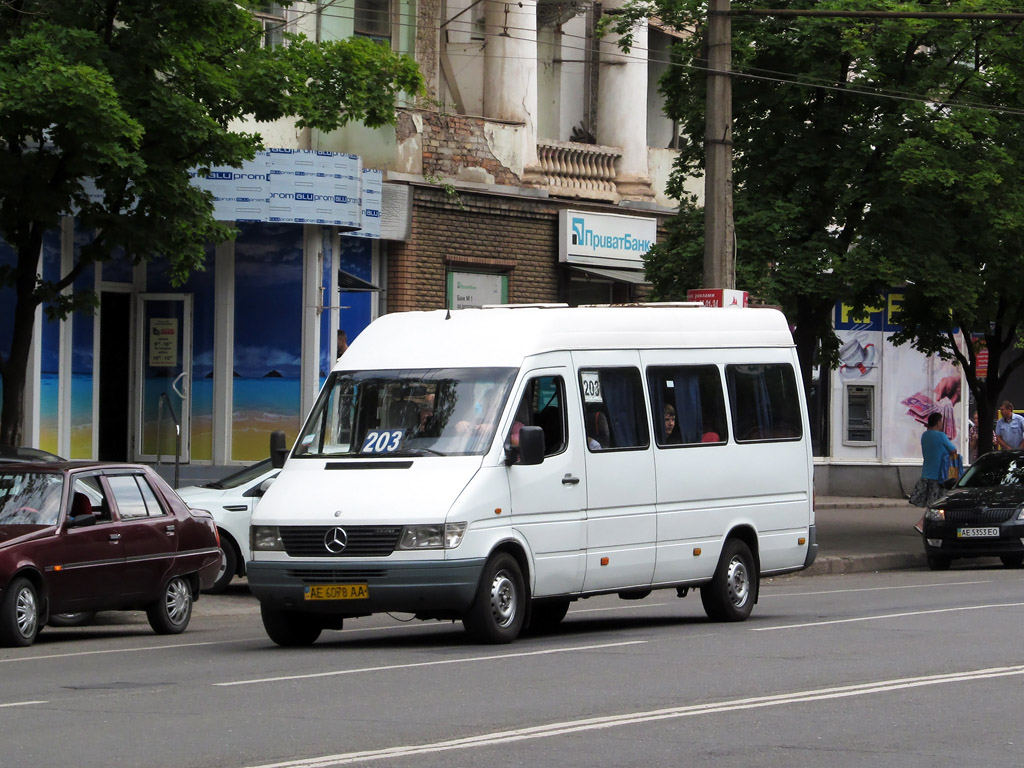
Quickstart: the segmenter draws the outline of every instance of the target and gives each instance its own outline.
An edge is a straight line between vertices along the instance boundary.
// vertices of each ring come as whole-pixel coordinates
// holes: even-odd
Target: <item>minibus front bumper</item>
[[[298,562],[247,562],[246,569],[250,591],[265,605],[280,610],[355,616],[388,611],[424,614],[461,614],[467,610],[474,599],[485,563],[484,557],[476,559],[399,562],[381,560],[352,562],[309,560]],[[346,593],[362,595],[363,586],[367,596],[332,598]],[[328,588],[348,585],[347,591]]]

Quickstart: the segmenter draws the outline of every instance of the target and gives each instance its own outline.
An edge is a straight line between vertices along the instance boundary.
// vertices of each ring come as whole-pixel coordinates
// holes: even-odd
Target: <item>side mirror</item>
[[[270,455],[272,466],[279,469],[283,467],[288,453],[288,449],[286,445],[284,431],[276,430],[270,434]]]
[[[543,462],[545,451],[545,444],[544,433],[541,427],[533,426],[523,426],[519,433],[519,465],[538,465]]]

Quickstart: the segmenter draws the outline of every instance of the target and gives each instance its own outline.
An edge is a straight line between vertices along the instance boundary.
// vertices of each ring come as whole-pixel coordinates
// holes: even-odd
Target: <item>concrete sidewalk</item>
[[[912,527],[922,518],[923,509],[910,505],[908,501],[895,498],[835,497],[818,497],[815,504],[818,546],[818,554],[814,565],[800,573],[805,575],[850,573],[927,567],[921,537]]]

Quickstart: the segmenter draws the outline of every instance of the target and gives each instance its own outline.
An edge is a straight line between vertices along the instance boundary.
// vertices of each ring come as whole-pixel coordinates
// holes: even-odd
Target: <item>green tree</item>
[[[1000,104],[999,110],[931,110],[894,154],[890,165],[898,174],[900,193],[872,210],[869,269],[908,281],[900,318],[903,329],[892,340],[958,362],[964,372],[979,415],[979,447],[991,446],[993,421],[1008,377],[1024,363],[1020,350],[1024,328],[1024,185],[1020,170],[1024,163],[1024,98],[1021,47],[1013,40],[1011,68],[1002,59],[1009,52],[990,35],[966,69],[958,97],[980,104]],[[988,350],[987,376],[979,376],[978,352]]]
[[[734,195],[738,284],[764,301],[781,306],[794,325],[805,385],[809,382],[813,359],[834,366],[837,346],[830,315],[837,299],[864,306],[884,283],[918,277],[917,285],[930,286],[932,271],[920,272],[924,251],[942,230],[957,229],[957,238],[944,240],[945,266],[955,265],[954,243],[965,245],[995,212],[976,199],[970,204],[980,220],[970,224],[950,216],[943,200],[970,198],[954,170],[936,170],[948,184],[936,189],[931,179],[912,172],[950,142],[942,127],[952,115],[973,140],[984,138],[984,131],[970,127],[984,113],[985,131],[1004,121],[1019,123],[1021,118],[960,106],[976,99],[985,104],[1018,104],[1024,41],[1017,25],[999,21],[734,17],[733,24]],[[683,180],[703,174],[706,78],[705,5],[701,0],[655,0],[635,5],[615,23],[620,32],[640,16],[651,15],[691,35],[673,46],[674,65],[661,82],[668,114],[679,122],[685,143],[675,168],[674,191],[680,192]],[[682,196],[681,212],[667,239],[649,254],[647,269],[658,296],[677,299],[691,283],[703,245],[697,201]],[[775,8],[977,11],[970,1],[941,4],[831,1],[812,3],[776,3]],[[986,140],[973,155],[977,165],[969,172],[975,188],[984,179],[1002,178],[1004,190],[1016,184],[1011,162],[985,153]],[[911,289],[902,340],[916,339],[918,301]],[[959,303],[990,297],[972,289],[960,295]],[[898,230],[902,246],[897,259],[889,240]],[[764,5],[749,0],[736,0],[734,10]],[[1011,10],[1003,0],[995,0],[985,10]],[[985,85],[993,76],[1001,81],[999,92]],[[920,348],[938,349],[934,334]],[[954,294],[952,277],[942,301]]]
[[[421,92],[423,82],[413,61],[365,38],[319,43],[291,36],[285,46],[262,47],[261,27],[249,11],[260,4],[251,0],[0,0],[0,236],[14,249],[17,262],[0,268],[0,284],[16,289],[11,347],[0,351],[3,403],[0,419],[0,445],[20,443],[25,381],[36,307],[44,302],[52,319],[97,303],[93,293],[62,293],[88,265],[105,260],[118,248],[137,262],[158,253],[166,257],[177,282],[203,266],[203,245],[230,237],[233,229],[214,220],[211,196],[189,184],[189,169],[239,165],[262,148],[261,135],[232,127],[239,118],[266,121],[295,115],[299,127],[330,130],[356,119],[372,127],[394,122],[397,94]],[[75,214],[81,228],[97,232],[71,270],[53,282],[37,277],[44,233],[57,227],[62,215]]]

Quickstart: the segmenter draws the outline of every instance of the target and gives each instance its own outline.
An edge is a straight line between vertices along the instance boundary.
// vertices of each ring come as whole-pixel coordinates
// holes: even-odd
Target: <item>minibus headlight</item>
[[[417,525],[404,527],[398,546],[399,550],[437,549],[454,548],[460,544],[466,528],[466,523],[449,523],[445,524]]]
[[[284,547],[278,526],[252,526],[250,530],[250,542],[252,551],[283,551]]]
[[[942,508],[929,508],[925,514],[925,519],[935,521],[945,521],[945,510]]]

